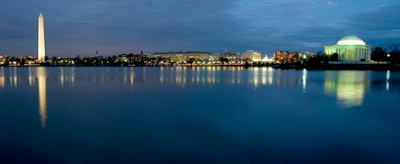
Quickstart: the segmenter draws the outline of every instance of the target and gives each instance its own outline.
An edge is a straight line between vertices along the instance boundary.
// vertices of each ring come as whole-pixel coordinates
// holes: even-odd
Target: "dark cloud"
[[[353,31],[353,33],[358,33],[364,36],[364,39],[367,43],[372,45],[373,47],[376,46],[384,47],[396,43],[400,43],[400,16],[399,18],[400,12],[400,3],[395,5],[384,5],[380,7],[376,7],[374,10],[356,15],[350,19],[347,23],[350,29],[349,31]]]
[[[248,49],[252,49],[269,54],[276,50],[305,51],[313,51],[322,50],[324,45],[334,43],[344,35],[351,34],[358,35],[367,41],[373,43],[380,39],[387,38],[399,38],[399,16],[398,5],[390,5],[394,0],[387,0],[387,4],[375,9],[377,2],[364,2],[365,6],[361,6],[351,10],[351,5],[344,1],[314,0],[289,1],[275,0],[258,0],[254,1],[246,0],[204,0],[200,1],[184,0],[140,0],[130,1],[126,0],[114,1],[99,0],[95,1],[80,1],[76,0],[39,2],[18,0],[5,0],[0,2],[0,22],[4,23],[0,27],[0,53],[14,56],[23,55],[36,55],[37,29],[37,17],[41,11],[45,17],[46,43],[47,55],[52,56],[94,55],[96,49],[105,55],[113,55],[121,53],[139,52],[143,50],[147,52],[174,51],[188,51],[192,50],[220,52],[224,50],[242,52]],[[387,39],[381,42],[386,43]]]
[[[354,17],[350,20],[350,24],[357,28],[370,31],[375,30],[379,31],[384,30],[400,30],[400,4],[396,4],[398,5],[385,6],[381,7],[378,8],[374,11],[369,12],[360,14]]]
[[[209,1],[211,0],[197,2],[181,0],[171,0],[162,2],[146,1],[140,1],[120,3],[109,2],[105,3],[99,3],[93,8],[86,4],[82,4],[85,9],[91,9],[83,15],[77,15],[85,12],[66,12],[64,17],[71,19],[56,20],[63,28],[54,29],[54,36],[58,36],[58,38],[76,38],[80,41],[85,41],[90,42],[95,46],[97,45],[99,49],[123,46],[132,46],[124,49],[139,51],[138,50],[142,49],[149,51],[199,50],[204,49],[209,49],[214,50],[215,46],[221,46],[211,44],[217,40],[223,44],[227,44],[235,39],[233,34],[238,33],[245,28],[242,26],[236,26],[238,22],[242,22],[234,17],[230,16],[228,12],[235,4],[231,1]],[[51,30],[46,32],[50,35],[53,34]],[[82,10],[79,8],[74,10]],[[51,26],[48,22],[47,26]]]

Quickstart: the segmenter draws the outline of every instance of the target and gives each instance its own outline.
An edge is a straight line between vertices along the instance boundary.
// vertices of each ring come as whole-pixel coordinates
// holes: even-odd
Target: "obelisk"
[[[42,13],[41,12],[38,18],[38,59],[40,63],[45,62],[45,45],[44,28],[44,18]]]

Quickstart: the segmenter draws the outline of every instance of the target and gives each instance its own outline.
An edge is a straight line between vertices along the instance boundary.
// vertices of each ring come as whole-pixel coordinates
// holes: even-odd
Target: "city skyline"
[[[126,53],[136,53],[143,51],[147,53],[177,51],[197,51],[220,52],[228,51],[241,52],[251,49],[271,56],[275,50],[302,51],[323,51],[323,46],[332,44],[345,35],[358,35],[372,46],[385,46],[400,42],[400,18],[396,17],[400,14],[400,5],[396,0],[374,1],[354,1],[350,2],[317,0],[284,1],[276,0],[252,1],[241,0],[231,1],[224,0],[215,2],[209,0],[197,2],[179,0],[153,1],[129,1],[109,2],[104,0],[88,2],[71,1],[65,2],[25,2],[7,0],[0,2],[0,20],[5,23],[0,29],[0,55],[19,56],[35,56],[37,41],[35,17],[42,12],[46,15],[46,35],[48,56],[58,56],[73,57],[78,55],[85,56],[94,56],[96,51],[105,56]]]

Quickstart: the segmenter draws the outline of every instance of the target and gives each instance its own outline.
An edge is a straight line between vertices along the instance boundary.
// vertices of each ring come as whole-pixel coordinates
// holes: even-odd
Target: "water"
[[[276,70],[269,68],[211,67],[14,67],[0,67],[0,163],[211,163],[400,163],[400,120],[400,72],[350,71],[332,71]]]

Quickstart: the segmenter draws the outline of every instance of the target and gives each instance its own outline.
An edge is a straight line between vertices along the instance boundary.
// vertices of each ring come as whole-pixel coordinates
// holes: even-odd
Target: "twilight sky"
[[[310,51],[315,52],[323,49],[324,45],[334,44],[345,35],[357,35],[373,47],[400,43],[400,2],[396,0],[262,0],[120,0],[116,1],[108,0],[54,0],[50,1],[0,0],[0,55],[19,56],[37,56],[37,17],[41,11],[45,17],[46,56],[74,57],[78,55],[85,56],[94,56],[97,49],[101,55],[116,55],[124,53],[138,53],[142,50],[147,53],[176,51],[243,52],[250,49],[258,51],[271,56],[274,50],[303,51]]]

